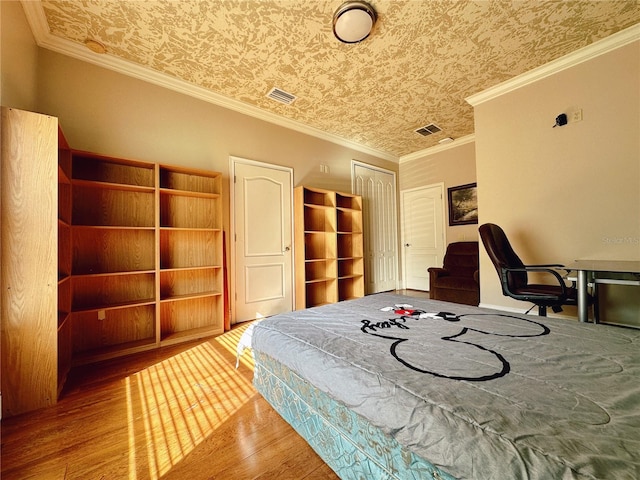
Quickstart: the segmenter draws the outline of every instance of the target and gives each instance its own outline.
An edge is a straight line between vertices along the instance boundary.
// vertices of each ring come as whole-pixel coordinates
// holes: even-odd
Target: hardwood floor
[[[252,387],[252,362],[249,354],[245,354],[239,368],[235,370],[235,348],[245,325],[216,338],[79,368],[72,372],[61,398],[55,407],[1,420],[1,476],[3,480],[26,479],[138,480],[149,479],[212,479],[237,480],[257,479],[300,480],[339,479],[307,444],[269,405]]]

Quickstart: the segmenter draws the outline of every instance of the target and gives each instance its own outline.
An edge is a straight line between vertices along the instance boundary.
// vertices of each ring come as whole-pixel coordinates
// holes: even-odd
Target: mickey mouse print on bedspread
[[[510,372],[510,364],[499,348],[487,346],[487,336],[518,338],[536,337],[550,334],[549,328],[543,324],[530,320],[506,314],[491,314],[492,317],[505,317],[511,321],[507,324],[485,324],[478,321],[479,317],[489,314],[459,314],[448,312],[429,313],[407,304],[386,307],[380,310],[396,315],[386,320],[374,323],[366,319],[362,320],[361,332],[390,340],[390,353],[398,362],[415,371],[453,380],[484,381],[502,377]],[[425,330],[431,330],[427,336],[431,341],[428,345],[423,343]],[[414,336],[412,330],[417,330],[419,322],[423,328]],[[423,348],[416,348],[416,343],[421,344]],[[524,328],[517,328],[521,322]]]

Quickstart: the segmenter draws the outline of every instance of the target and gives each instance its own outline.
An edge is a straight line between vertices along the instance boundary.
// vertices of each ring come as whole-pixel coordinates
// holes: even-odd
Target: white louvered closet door
[[[363,196],[363,215],[365,266],[365,293],[368,294],[397,289],[398,263],[396,204],[396,180],[395,173],[359,163],[353,161],[352,179],[353,193]]]

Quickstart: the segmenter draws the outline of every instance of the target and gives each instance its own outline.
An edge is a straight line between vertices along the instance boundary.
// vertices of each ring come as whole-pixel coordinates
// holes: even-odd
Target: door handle
[[[408,243],[405,244],[406,247],[410,247],[412,245]]]
[[[284,253],[290,251],[290,246],[286,246],[283,252]]]

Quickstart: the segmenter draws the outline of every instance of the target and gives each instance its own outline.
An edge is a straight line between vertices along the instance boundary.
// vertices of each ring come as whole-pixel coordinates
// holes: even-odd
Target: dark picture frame
[[[473,224],[478,224],[477,184],[475,183],[467,184],[448,188],[449,226]]]

